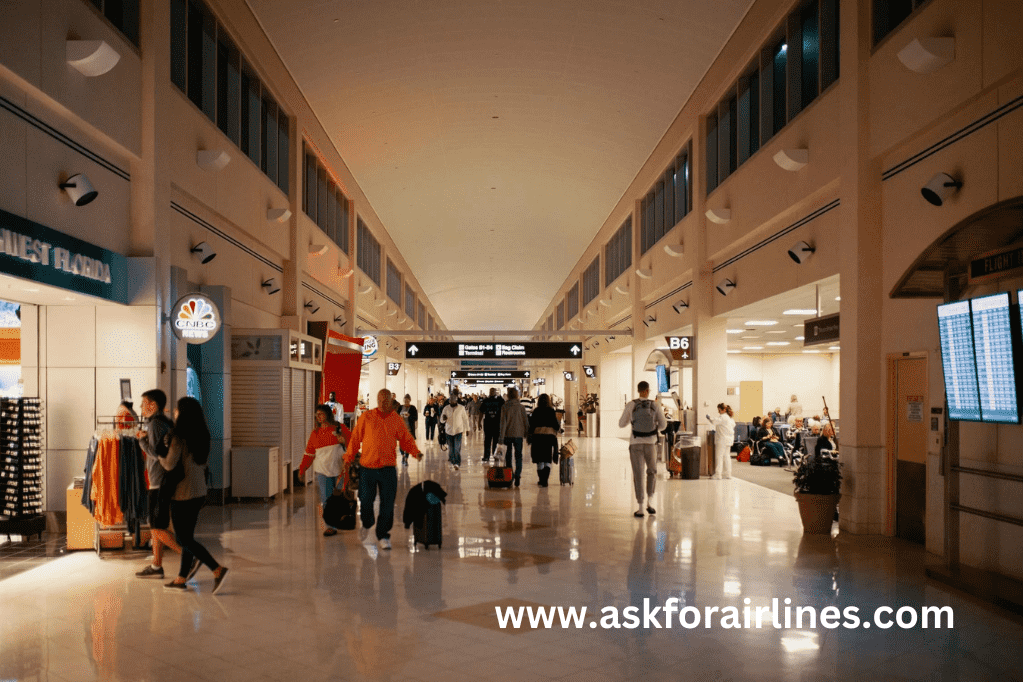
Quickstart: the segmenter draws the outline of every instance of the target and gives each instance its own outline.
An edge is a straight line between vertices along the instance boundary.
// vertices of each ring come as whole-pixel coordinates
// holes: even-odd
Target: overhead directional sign
[[[388,362],[387,372],[388,376],[397,376],[401,368],[401,363],[393,362]]]
[[[692,336],[665,336],[673,360],[691,360],[695,359],[695,350]]]
[[[493,342],[433,342],[421,341],[406,343],[406,359],[461,359],[466,358],[489,359],[495,358],[504,359],[572,359],[581,357],[583,347],[577,342],[525,342],[515,343]]]
[[[597,367],[594,365],[583,365],[585,376],[589,378],[596,378],[597,374]]]
[[[529,379],[532,375],[531,370],[524,370],[520,371],[516,370],[456,370],[450,372],[451,379],[492,379],[500,381],[514,379]]]

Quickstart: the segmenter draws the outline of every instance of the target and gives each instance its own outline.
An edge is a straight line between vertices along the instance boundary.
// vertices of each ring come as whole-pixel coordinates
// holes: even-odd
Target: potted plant
[[[805,533],[818,534],[830,534],[839,500],[842,479],[841,464],[836,457],[822,453],[817,456],[812,454],[803,458],[798,466],[794,475],[795,495],[798,505]]]

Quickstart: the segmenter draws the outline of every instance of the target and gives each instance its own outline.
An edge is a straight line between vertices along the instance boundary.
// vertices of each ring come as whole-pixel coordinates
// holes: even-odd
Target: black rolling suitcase
[[[414,542],[423,544],[426,549],[429,549],[430,545],[436,545],[440,549],[442,545],[442,507],[441,503],[427,504],[427,510],[422,519],[413,525],[414,533]]]

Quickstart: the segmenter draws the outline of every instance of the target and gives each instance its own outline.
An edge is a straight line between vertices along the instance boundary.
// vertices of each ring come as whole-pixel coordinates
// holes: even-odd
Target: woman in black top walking
[[[551,464],[556,462],[555,455],[558,445],[557,435],[560,426],[548,394],[543,394],[539,396],[537,405],[529,419],[530,425],[529,440],[531,444],[531,458],[538,468],[538,484],[543,487],[547,487],[551,469]]]

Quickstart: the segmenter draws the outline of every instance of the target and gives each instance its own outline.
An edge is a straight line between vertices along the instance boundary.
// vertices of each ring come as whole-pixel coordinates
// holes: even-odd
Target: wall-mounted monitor
[[[666,365],[656,365],[656,371],[658,382],[658,393],[668,393],[670,390],[670,386],[668,368]]]
[[[972,299],[971,306],[975,358],[977,370],[977,380],[982,421],[1000,423],[1015,423],[1019,422],[1018,393],[1015,369],[1011,324],[1015,324],[1016,320],[1011,321],[1009,293],[1004,292],[995,295]]]
[[[949,419],[954,420],[981,421],[981,411],[978,389],[974,347],[972,333],[970,300],[938,305],[938,315],[942,361],[948,414]]]

